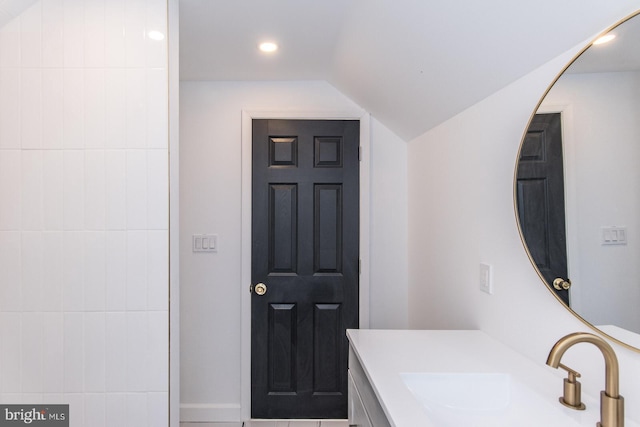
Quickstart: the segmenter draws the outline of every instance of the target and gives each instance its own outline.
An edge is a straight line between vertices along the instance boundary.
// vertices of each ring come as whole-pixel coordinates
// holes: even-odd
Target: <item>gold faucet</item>
[[[562,338],[554,345],[549,354],[546,364],[556,369],[561,366],[560,361],[566,350],[578,343],[585,342],[593,344],[600,349],[603,354],[605,361],[605,390],[601,392],[601,421],[596,425],[599,427],[624,427],[624,401],[623,397],[619,395],[619,367],[617,358],[613,349],[606,341],[598,336],[588,333],[581,332],[570,334]]]

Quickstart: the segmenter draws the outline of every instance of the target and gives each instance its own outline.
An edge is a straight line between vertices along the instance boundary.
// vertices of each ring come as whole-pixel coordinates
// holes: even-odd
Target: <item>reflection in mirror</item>
[[[617,36],[608,43],[590,46],[571,64],[553,85],[541,102],[522,143],[516,174],[516,203],[523,240],[539,273],[562,302],[583,319],[614,338],[640,350],[640,190],[640,63],[640,17],[634,17],[609,31]]]

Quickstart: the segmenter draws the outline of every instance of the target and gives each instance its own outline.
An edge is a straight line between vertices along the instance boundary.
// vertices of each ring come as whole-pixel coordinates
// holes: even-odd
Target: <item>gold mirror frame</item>
[[[595,40],[611,31],[640,14],[639,10],[620,20],[599,34],[575,55],[562,69],[553,80],[542,95],[530,116],[521,139],[515,164],[513,180],[513,206],[520,239],[530,262],[545,288],[552,294],[555,299],[586,326],[616,343],[628,349],[636,352],[640,352],[640,348],[632,345],[601,330],[588,321],[570,307],[566,305],[547,283],[537,266],[526,243],[520,221],[518,210],[517,181],[518,165],[521,151],[529,128],[535,116],[538,112],[548,94],[561,77],[582,55],[586,51],[590,48]]]

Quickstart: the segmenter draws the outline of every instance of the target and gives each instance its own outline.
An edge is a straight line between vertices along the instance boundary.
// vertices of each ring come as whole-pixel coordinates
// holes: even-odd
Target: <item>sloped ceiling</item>
[[[495,0],[180,0],[180,79],[186,80],[325,80],[356,102],[401,137],[408,141],[455,115],[612,24],[640,7],[640,0],[531,0],[527,1]],[[280,51],[269,57],[258,52],[257,43],[264,39],[272,39],[280,45]]]

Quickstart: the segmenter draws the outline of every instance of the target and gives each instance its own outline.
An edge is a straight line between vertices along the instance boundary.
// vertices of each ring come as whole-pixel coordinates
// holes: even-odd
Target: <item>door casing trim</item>
[[[241,281],[240,287],[241,296],[241,419],[246,420],[251,419],[251,300],[249,289],[251,282],[251,205],[252,143],[252,119],[263,119],[360,120],[360,136],[361,156],[359,176],[360,184],[359,245],[361,268],[359,280],[359,326],[363,329],[369,328],[370,272],[370,159],[371,146],[370,115],[361,110],[345,111],[318,111],[242,110],[241,149],[241,186],[242,190],[241,203]]]

